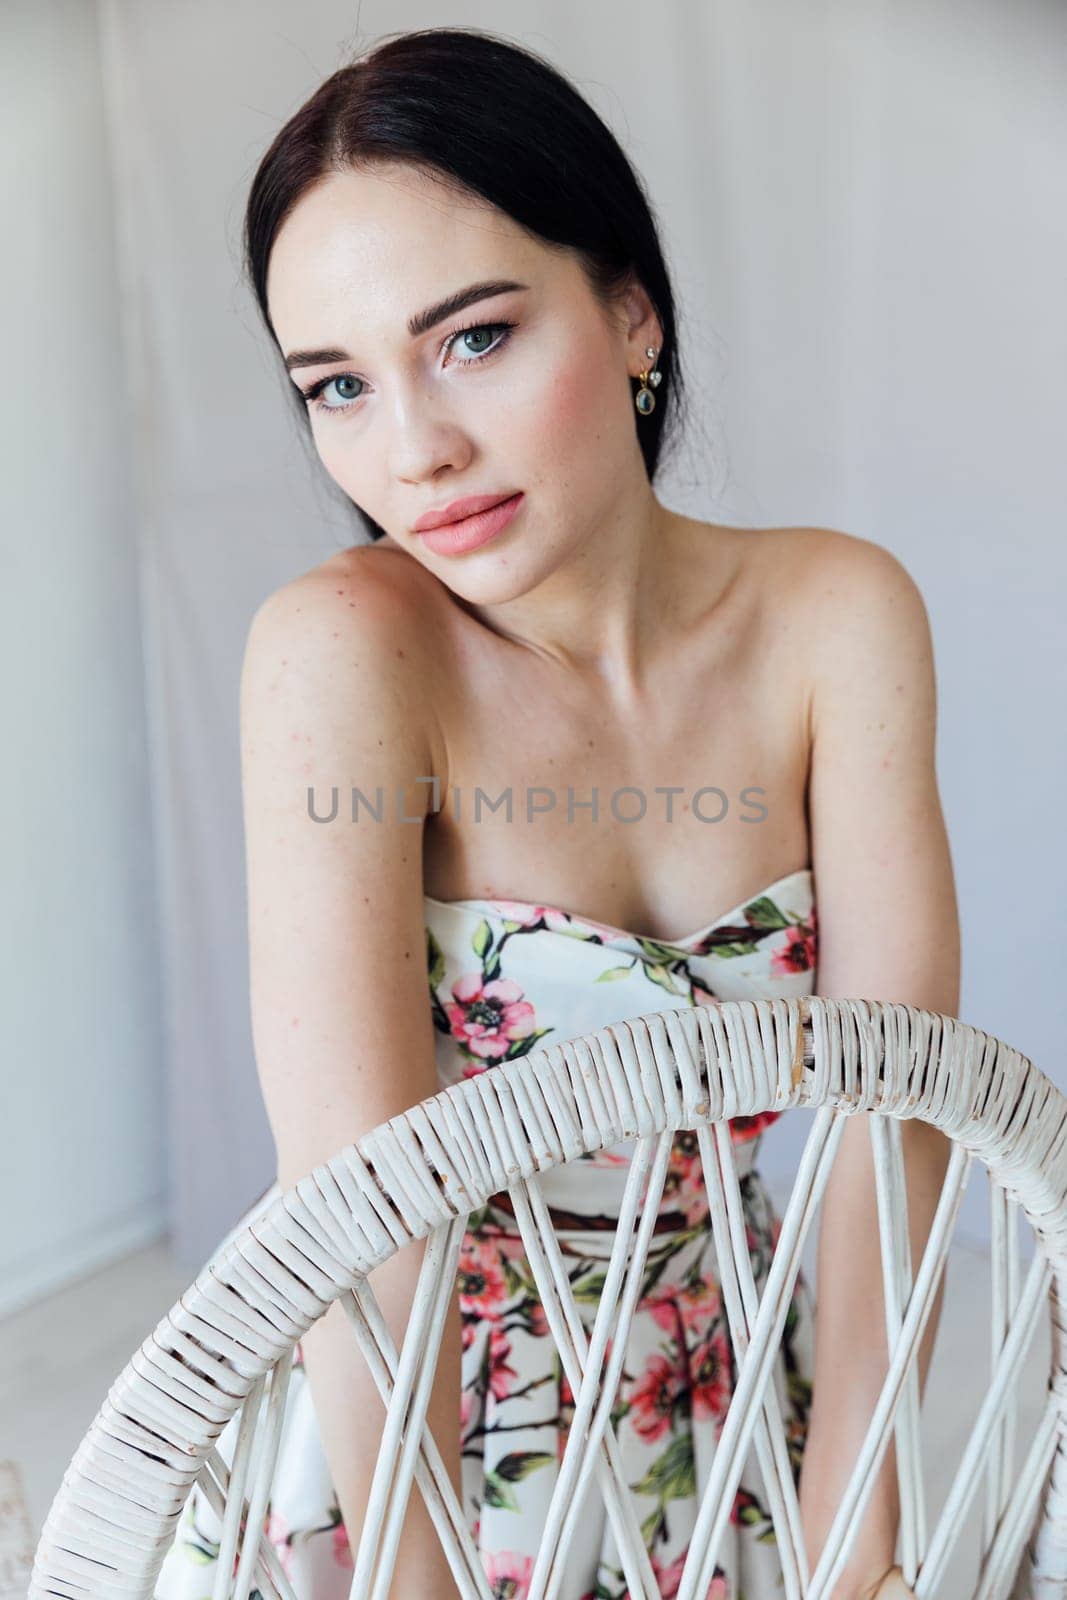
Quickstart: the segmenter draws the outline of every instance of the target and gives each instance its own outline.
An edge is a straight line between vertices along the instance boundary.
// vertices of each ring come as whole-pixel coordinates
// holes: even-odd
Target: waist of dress
[[[635,1145],[633,1140],[602,1153],[615,1158],[611,1164],[596,1165],[596,1156],[548,1169],[535,1178],[544,1199],[549,1219],[556,1231],[585,1233],[616,1230],[621,1213]],[[685,1181],[685,1210],[678,1208],[666,1186],[652,1230],[655,1234],[677,1233],[693,1226],[695,1217],[705,1221],[708,1208],[695,1188],[702,1188],[706,1197],[702,1167],[698,1167],[699,1177],[691,1173]],[[731,1143],[735,1168],[739,1181],[753,1171],[761,1139],[760,1135]],[[515,1209],[507,1190],[493,1194],[488,1201],[493,1208],[515,1217]]]

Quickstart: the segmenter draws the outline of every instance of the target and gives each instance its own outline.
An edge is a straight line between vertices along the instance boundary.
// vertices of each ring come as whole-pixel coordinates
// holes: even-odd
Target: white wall
[[[248,1035],[236,691],[243,643],[252,609],[273,586],[358,536],[304,452],[239,269],[239,228],[251,173],[277,128],[345,57],[390,30],[445,23],[491,27],[534,45],[568,71],[617,131],[649,184],[683,301],[682,328],[704,428],[661,489],[669,504],[743,523],[826,523],[881,542],[903,560],[924,591],[933,626],[940,690],[939,768],[964,922],[963,1017],[1019,1046],[1067,1088],[1061,1052],[1067,988],[1060,979],[1067,878],[1061,823],[1067,773],[1061,728],[1067,669],[1059,642],[1067,568],[1063,419],[1067,411],[1067,12],[1051,0],[805,0],[717,0],[655,7],[604,0],[433,4],[425,0],[330,0],[297,9],[285,0],[108,1],[123,65],[119,112],[131,161],[124,183],[153,435],[151,634],[158,643],[170,765],[166,879],[171,888],[165,967],[174,975],[172,1124],[177,1242],[191,1266],[270,1179],[272,1154]],[[771,1178],[792,1173],[809,1118],[799,1114],[769,1134],[762,1164]],[[965,1232],[985,1235],[983,1197],[977,1185],[962,1219]]]
[[[15,229],[0,255],[14,309],[6,476],[5,565],[21,607],[4,637],[9,683],[24,687],[12,720],[30,781],[5,786],[6,838],[28,842],[15,878],[16,947],[0,972],[13,1031],[12,1190],[32,1189],[48,1217],[148,1219],[162,1186],[160,1036],[167,1037],[172,1210],[179,1256],[192,1269],[271,1178],[273,1150],[257,1086],[249,1031],[237,720],[238,671],[249,618],[266,592],[358,536],[303,447],[239,270],[239,226],[251,173],[277,128],[348,54],[387,31],[449,22],[497,29],[544,51],[571,75],[618,132],[652,192],[683,306],[682,329],[703,428],[660,489],[669,505],[739,523],[826,523],[884,543],[918,579],[931,615],[940,683],[939,767],[963,920],[963,1017],[1021,1047],[1066,1089],[1062,964],[1067,868],[1060,823],[1065,793],[1063,605],[1067,373],[1067,11],[1054,0],[702,0],[663,6],[554,0],[319,0],[313,8],[276,0],[102,0],[127,338],[135,400],[132,423],[124,415],[106,150],[89,6],[19,2],[6,8],[7,114],[19,143],[3,142]],[[156,989],[134,541],[127,468],[134,440],[145,492],[137,519],[158,825],[165,996]],[[772,1180],[791,1173],[809,1118],[799,1115],[769,1133],[762,1165]],[[972,1236],[987,1231],[979,1185],[962,1218]],[[62,1261],[65,1241],[39,1239],[27,1259]]]
[[[5,778],[0,787],[4,919],[0,972],[2,1107],[0,1111],[0,1315],[165,1231],[167,1183],[163,1114],[164,1080],[136,534],[131,493],[131,431],[121,339],[113,199],[95,7],[78,0],[6,0],[0,50],[0,302],[4,324],[0,425],[0,567],[3,594],[0,665],[3,686]]]

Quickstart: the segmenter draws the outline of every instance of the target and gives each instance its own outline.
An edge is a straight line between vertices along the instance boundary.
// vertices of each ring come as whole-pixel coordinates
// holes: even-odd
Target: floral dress
[[[574,1038],[636,1015],[729,999],[787,998],[814,992],[817,934],[811,869],[802,867],[692,934],[665,941],[648,939],[553,907],[503,900],[425,901],[428,981],[442,1088],[552,1042]],[[674,1596],[736,1377],[736,1363],[717,1273],[708,1206],[695,1134],[676,1136],[611,1419],[660,1595]],[[458,1290],[462,1330],[462,1505],[496,1600],[524,1600],[575,1405],[505,1192],[471,1215],[461,1251]],[[300,1600],[348,1600],[353,1555],[329,1475],[298,1344],[290,1384],[266,1531]],[[539,1175],[584,1325],[591,1332],[633,1146],[630,1141]],[[707,1600],[777,1600],[783,1585],[768,1499],[754,1450],[749,1449]],[[772,1371],[794,1476],[798,1483],[810,1406],[814,1348],[814,1302],[800,1271]],[[624,1600],[629,1592],[598,1482],[593,1479],[567,1556],[564,1600]],[[155,1590],[156,1600],[210,1600],[216,1562],[219,1522],[194,1486]],[[762,1294],[781,1224],[755,1164],[764,1129],[781,1114],[769,1112],[730,1121],[756,1289]],[[278,1195],[274,1183],[226,1237],[231,1238]],[[217,1442],[224,1460],[231,1461],[237,1429],[233,1418]]]

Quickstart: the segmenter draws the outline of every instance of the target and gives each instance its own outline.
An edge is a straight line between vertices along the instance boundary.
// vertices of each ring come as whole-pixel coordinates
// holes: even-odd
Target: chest
[[[701,925],[710,913],[809,861],[806,792],[810,754],[805,683],[785,639],[750,615],[726,620],[703,638],[689,638],[663,662],[638,703],[625,705],[596,686],[491,638],[467,638],[455,650],[453,682],[442,720],[448,758],[440,808],[423,834],[426,892],[440,900],[507,898],[564,906],[615,926],[663,933]]]

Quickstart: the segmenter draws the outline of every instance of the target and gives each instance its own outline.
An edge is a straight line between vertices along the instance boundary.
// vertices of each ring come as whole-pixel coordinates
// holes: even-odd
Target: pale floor
[[[177,1272],[162,1244],[142,1251],[0,1324],[0,1463],[13,1462],[26,1499],[34,1544],[64,1470],[116,1377],[187,1285],[187,1275]],[[989,1261],[978,1251],[957,1243],[950,1258],[948,1287],[924,1408],[923,1431],[928,1488],[928,1526],[932,1531],[989,1372]],[[1019,1388],[1016,1463],[1030,1438],[1046,1391],[1050,1344],[1047,1315],[1042,1315]],[[946,1600],[962,1600],[973,1593],[978,1534],[977,1507],[964,1533],[961,1551],[941,1591]],[[815,1283],[810,1239],[803,1259],[810,1282]],[[26,1592],[0,1583],[0,1600]]]

